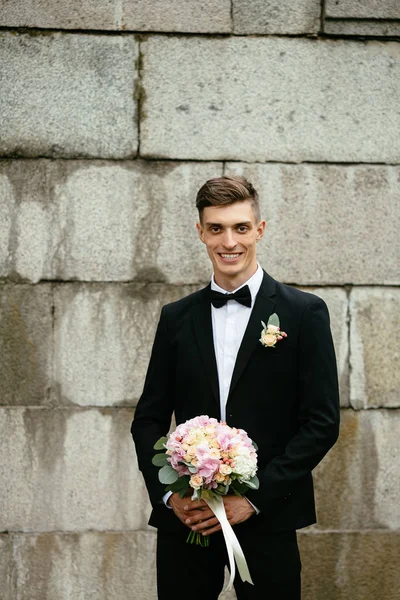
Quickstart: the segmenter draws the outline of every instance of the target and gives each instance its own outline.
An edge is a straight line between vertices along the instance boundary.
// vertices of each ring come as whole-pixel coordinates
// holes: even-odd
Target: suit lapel
[[[195,307],[193,311],[193,320],[195,335],[199,350],[215,399],[219,406],[219,387],[217,365],[216,361],[213,337],[211,309],[211,304],[209,296],[210,286],[209,284],[203,291],[202,297],[200,301]]]
[[[245,331],[238,353],[233,373],[228,397],[228,401],[253,352],[259,343],[260,336],[262,328],[261,321],[267,322],[270,315],[274,312],[275,302],[273,298],[275,295],[275,282],[264,270],[264,277],[255,301],[246,330]]]

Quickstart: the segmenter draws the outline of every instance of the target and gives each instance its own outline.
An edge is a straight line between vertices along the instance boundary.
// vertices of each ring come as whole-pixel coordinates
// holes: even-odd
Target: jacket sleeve
[[[134,419],[132,423],[131,430],[137,453],[139,468],[143,474],[151,502],[153,506],[162,502],[162,498],[165,493],[165,486],[159,482],[158,475],[159,468],[154,466],[151,461],[156,452],[153,447],[157,440],[168,433],[170,427],[173,410],[173,395],[171,391],[171,383],[172,379],[171,372],[173,360],[166,316],[164,307],[161,314],[156,333],[143,391],[136,408]]]
[[[289,496],[299,481],[310,473],[334,444],[338,438],[340,416],[338,382],[335,353],[329,323],[329,314],[325,302],[318,297],[314,297],[304,310],[300,327],[298,354],[299,374],[298,379],[299,387],[298,428],[297,432],[288,443],[283,454],[275,457],[258,474],[260,481],[260,488],[256,491],[250,491],[245,495],[261,510],[266,510],[278,500]]]

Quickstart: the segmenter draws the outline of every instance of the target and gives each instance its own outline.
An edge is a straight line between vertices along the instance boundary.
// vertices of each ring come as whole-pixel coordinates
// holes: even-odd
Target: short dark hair
[[[199,214],[200,222],[202,222],[202,215],[204,208],[211,206],[227,206],[237,202],[242,202],[250,199],[257,221],[261,220],[258,194],[254,187],[245,177],[236,175],[229,175],[211,179],[206,182],[200,189],[197,194],[196,200],[196,204]]]

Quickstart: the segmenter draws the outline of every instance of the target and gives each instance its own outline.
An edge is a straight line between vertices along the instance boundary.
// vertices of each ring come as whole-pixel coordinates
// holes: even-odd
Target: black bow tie
[[[225,305],[228,300],[234,300],[243,305],[251,308],[251,294],[248,285],[246,285],[234,293],[221,293],[215,290],[211,290],[211,302],[215,308],[219,308]]]

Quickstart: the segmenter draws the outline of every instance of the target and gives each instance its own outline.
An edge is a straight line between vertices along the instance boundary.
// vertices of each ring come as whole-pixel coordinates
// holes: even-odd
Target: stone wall
[[[399,588],[400,526],[398,439],[400,430],[399,231],[400,221],[400,4],[395,0],[298,0],[186,0],[72,0],[3,0],[0,4],[0,486],[0,600],[155,600],[154,530],[147,525],[149,506],[142,478],[138,472],[129,427],[141,389],[161,305],[201,287],[211,275],[208,260],[196,237],[194,196],[205,179],[225,173],[245,173],[259,190],[268,228],[260,250],[260,262],[275,278],[319,294],[329,305],[340,376],[342,420],[340,441],[315,471],[319,524],[299,533],[304,565],[303,600],[396,600]]]

